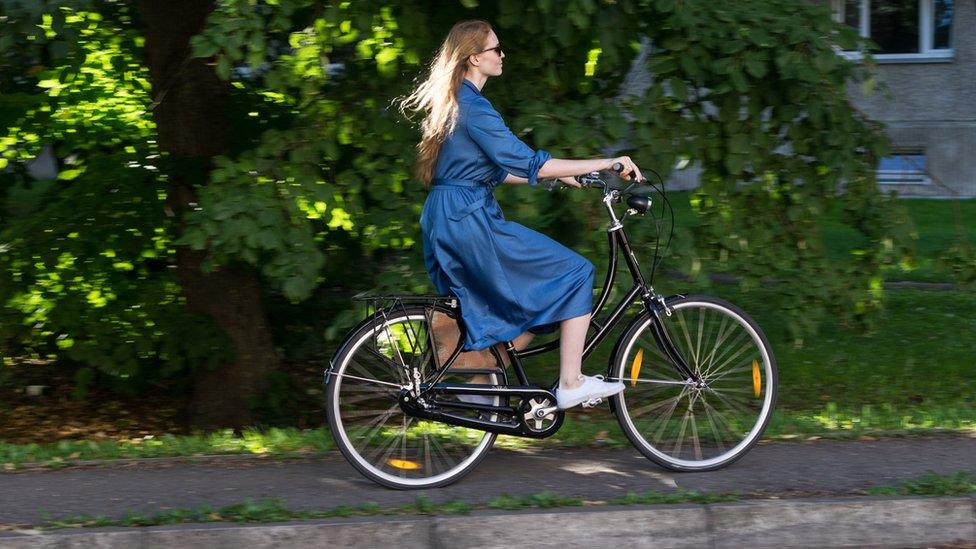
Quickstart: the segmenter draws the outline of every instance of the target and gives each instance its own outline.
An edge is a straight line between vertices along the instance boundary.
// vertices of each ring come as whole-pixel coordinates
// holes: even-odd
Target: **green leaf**
[[[746,157],[744,155],[734,154],[725,155],[724,164],[730,175],[737,175],[741,173],[745,162]]]
[[[203,58],[209,58],[215,55],[220,49],[219,45],[211,40],[208,35],[204,34],[194,36],[191,40],[191,44],[194,57]]]
[[[741,93],[745,93],[749,90],[749,86],[745,78],[741,72],[737,70],[733,70],[729,75],[729,79],[732,84],[733,88],[737,91]]]
[[[215,71],[218,77],[223,80],[229,80],[232,66],[231,67],[231,62],[227,56],[221,53],[218,57],[217,63],[215,69]]]
[[[749,137],[744,134],[737,134],[732,136],[729,142],[729,150],[734,154],[745,154],[750,152]]]
[[[767,67],[765,62],[754,58],[746,58],[745,63],[745,69],[750,75],[758,79],[764,77],[767,72]]]
[[[679,101],[685,101],[688,96],[688,88],[683,80],[675,78],[670,78],[668,82],[672,96]]]

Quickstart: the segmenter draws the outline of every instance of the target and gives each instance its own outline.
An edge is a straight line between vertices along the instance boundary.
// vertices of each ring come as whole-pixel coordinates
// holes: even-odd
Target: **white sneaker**
[[[585,376],[581,374],[578,379],[582,380],[582,384],[574,389],[557,389],[556,393],[558,409],[563,410],[573,407],[590,400],[599,398],[603,398],[617,394],[623,391],[625,387],[623,383],[619,382],[606,382],[602,375],[592,376]]]

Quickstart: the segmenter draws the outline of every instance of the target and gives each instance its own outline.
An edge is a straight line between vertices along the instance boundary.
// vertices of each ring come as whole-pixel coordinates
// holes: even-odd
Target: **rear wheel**
[[[422,379],[427,379],[435,370],[435,350],[432,343],[431,316],[435,306],[411,306],[397,309],[359,328],[348,340],[334,360],[326,391],[326,409],[329,425],[337,446],[349,462],[367,478],[390,488],[409,489],[440,487],[454,482],[472,470],[487,453],[496,438],[496,434],[414,418],[404,413],[397,400],[401,387],[410,384],[413,368],[419,369]],[[465,382],[472,374],[448,373],[445,382]],[[498,383],[499,373],[490,374],[491,383]],[[457,317],[455,312],[437,307],[438,311]]]
[[[624,335],[612,367],[612,377],[626,383],[627,389],[612,401],[620,424],[627,437],[648,458],[666,468],[681,471],[704,471],[720,468],[740,458],[756,443],[770,420],[777,394],[777,368],[772,350],[760,327],[738,307],[716,298],[692,296],[671,300],[672,316],[661,316],[664,326],[681,357],[701,378],[700,384],[681,376],[672,362],[660,348],[652,334],[652,319],[646,311]]]

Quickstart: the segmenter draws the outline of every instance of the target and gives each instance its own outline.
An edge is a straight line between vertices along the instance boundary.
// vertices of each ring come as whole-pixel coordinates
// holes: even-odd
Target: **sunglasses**
[[[497,46],[480,51],[478,54],[483,53],[490,51],[495,51],[500,57],[503,53],[501,44],[497,45]]]

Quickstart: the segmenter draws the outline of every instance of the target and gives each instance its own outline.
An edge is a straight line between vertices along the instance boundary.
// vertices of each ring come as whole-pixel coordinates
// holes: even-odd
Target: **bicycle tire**
[[[400,386],[408,382],[404,372],[392,370],[393,365],[415,364],[429,372],[432,367],[431,339],[429,335],[430,313],[435,309],[455,317],[455,312],[437,305],[400,307],[386,315],[377,315],[373,321],[363,323],[352,331],[334,357],[326,388],[326,417],[337,447],[350,464],[365,477],[385,487],[396,489],[422,489],[442,487],[457,481],[475,468],[487,454],[495,440],[496,434],[455,426],[418,420],[403,413],[396,399]],[[376,456],[377,446],[368,439],[364,441],[360,432],[365,425],[369,430],[364,434],[372,438],[385,436],[394,440],[379,440],[381,456]],[[389,457],[390,451],[398,443],[401,447],[396,457]],[[388,425],[392,427],[390,432],[379,431]],[[381,338],[387,339],[382,345],[374,345]],[[373,405],[380,406],[375,410],[369,409]]]
[[[674,471],[707,471],[722,468],[741,458],[757,443],[772,416],[778,389],[778,371],[773,351],[759,325],[741,309],[727,301],[707,296],[683,296],[667,301],[672,314],[660,318],[686,363],[703,377],[704,387],[682,378],[651,335],[651,316],[646,310],[634,320],[619,341],[610,368],[610,376],[630,386],[610,401],[626,437],[643,455],[661,466]],[[643,365],[645,350],[656,357]],[[642,414],[653,414],[650,419],[643,419]]]

